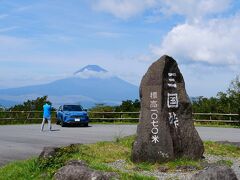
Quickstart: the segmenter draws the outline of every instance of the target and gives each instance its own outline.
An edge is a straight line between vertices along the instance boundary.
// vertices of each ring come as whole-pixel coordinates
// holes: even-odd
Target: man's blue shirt
[[[43,107],[43,117],[46,118],[50,118],[51,116],[51,106],[49,104],[45,104]]]

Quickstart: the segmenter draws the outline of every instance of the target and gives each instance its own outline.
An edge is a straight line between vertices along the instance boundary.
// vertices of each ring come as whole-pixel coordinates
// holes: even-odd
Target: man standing
[[[47,102],[44,106],[43,104],[43,119],[41,127],[41,131],[43,131],[44,127],[44,124],[47,119],[48,122],[48,127],[50,132],[52,128],[51,123],[51,107]]]

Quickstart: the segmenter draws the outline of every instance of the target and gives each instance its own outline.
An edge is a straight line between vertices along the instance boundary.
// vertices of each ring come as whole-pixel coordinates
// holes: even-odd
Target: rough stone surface
[[[39,158],[49,158],[55,156],[57,152],[59,149],[58,147],[44,147],[42,151],[39,156]]]
[[[213,167],[209,167],[208,169],[201,171],[193,176],[192,179],[193,180],[238,180],[235,173],[234,172],[231,168],[224,166],[217,166]]]
[[[184,80],[176,62],[173,58],[165,55],[151,65],[142,79],[140,87],[141,110],[140,119],[137,130],[137,137],[133,145],[132,156],[132,160],[135,162],[161,162],[170,160],[175,158],[184,157],[193,159],[197,159],[202,157],[204,150],[203,144],[194,126],[192,118],[192,106],[189,98],[186,92]]]
[[[55,173],[54,178],[57,180],[97,180],[102,180],[117,179],[117,175],[116,173],[112,173],[106,172],[96,171],[91,169],[82,161],[76,160],[72,160],[74,161],[69,161],[67,165],[61,168]]]

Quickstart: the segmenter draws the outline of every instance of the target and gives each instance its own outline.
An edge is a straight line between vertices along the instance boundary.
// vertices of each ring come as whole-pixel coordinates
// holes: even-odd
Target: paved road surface
[[[53,126],[53,131],[49,132],[49,131],[40,132],[40,125],[10,125],[0,126],[0,166],[14,160],[26,159],[32,156],[37,156],[41,151],[44,146],[56,146],[67,145],[73,143],[93,143],[99,141],[110,141],[116,139],[116,138],[133,134],[136,132],[136,125],[97,125],[95,124],[90,127],[71,127],[63,128],[57,125]],[[233,142],[240,142],[240,129],[224,128],[217,128],[199,127],[197,129],[202,139],[205,140],[222,141],[227,140]]]

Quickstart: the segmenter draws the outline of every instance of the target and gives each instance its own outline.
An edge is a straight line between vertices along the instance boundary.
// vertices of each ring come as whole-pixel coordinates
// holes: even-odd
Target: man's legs
[[[52,127],[51,122],[51,118],[49,118],[48,121],[48,128],[51,132]]]
[[[44,127],[45,119],[43,116],[43,120],[41,126],[41,131],[43,131]]]

